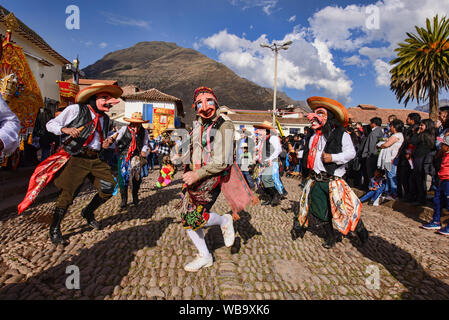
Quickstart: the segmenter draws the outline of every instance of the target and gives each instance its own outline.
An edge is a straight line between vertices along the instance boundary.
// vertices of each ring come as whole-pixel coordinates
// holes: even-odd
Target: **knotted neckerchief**
[[[318,144],[319,140],[322,135],[322,131],[318,129],[316,132],[313,140],[312,143],[307,161],[307,168],[313,170],[315,160],[317,152]]]
[[[90,105],[86,105],[89,107],[90,111],[94,113],[95,114],[95,118],[92,121],[94,125],[93,131],[92,131],[90,135],[87,139],[83,146],[85,147],[89,145],[92,141],[93,140],[95,135],[95,131],[97,131],[99,133],[100,141],[101,145],[103,142],[103,138],[101,125],[100,118],[104,116],[103,115],[99,113],[97,113]]]
[[[128,162],[131,158],[137,146],[136,139],[137,129],[130,126],[128,126],[128,130],[131,132],[132,136],[132,140],[130,146],[128,150],[126,161]]]

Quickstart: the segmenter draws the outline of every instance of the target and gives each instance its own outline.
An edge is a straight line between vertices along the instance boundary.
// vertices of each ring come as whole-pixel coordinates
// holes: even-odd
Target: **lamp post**
[[[287,50],[292,43],[292,41],[288,41],[280,45],[274,43],[271,46],[266,44],[260,44],[260,46],[264,48],[268,48],[275,52],[275,62],[274,83],[274,89],[273,108],[273,126],[274,128],[276,124],[275,122],[276,108],[276,104],[277,84],[277,59],[279,50]]]

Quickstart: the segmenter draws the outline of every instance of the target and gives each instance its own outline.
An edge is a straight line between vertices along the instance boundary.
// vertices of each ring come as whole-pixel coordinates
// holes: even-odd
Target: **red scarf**
[[[315,160],[317,152],[318,143],[320,138],[322,135],[322,131],[320,130],[316,130],[316,133],[312,142],[312,145],[310,149],[307,161],[307,168],[313,170]]]
[[[103,137],[102,130],[101,126],[100,119],[103,115],[95,112],[93,108],[89,105],[88,106],[91,112],[92,112],[95,114],[95,118],[92,120],[94,124],[94,126],[93,130],[90,135],[87,139],[83,146],[87,146],[91,143],[94,138],[95,134],[95,130],[96,131],[99,133],[100,141],[101,145],[103,142]]]
[[[132,140],[130,146],[128,150],[126,161],[129,161],[131,158],[137,146],[136,141],[136,139],[137,129],[134,128],[130,126],[128,126],[128,128],[132,135]]]

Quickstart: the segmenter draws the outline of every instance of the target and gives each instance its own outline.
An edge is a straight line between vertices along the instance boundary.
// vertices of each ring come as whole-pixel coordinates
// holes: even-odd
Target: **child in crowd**
[[[160,171],[160,175],[156,184],[157,187],[160,188],[168,186],[172,181],[175,170],[174,166],[171,161],[169,156],[164,156],[163,159],[163,166],[161,170]]]
[[[386,187],[386,183],[384,177],[384,173],[382,169],[376,169],[373,178],[371,178],[369,186],[369,190],[361,199],[360,197],[361,202],[364,202],[370,200],[373,206],[378,206],[380,198]]]
[[[253,164],[253,159],[252,155],[248,151],[248,147],[247,143],[244,143],[243,145],[242,143],[243,151],[240,157],[240,168],[243,175],[244,176],[247,183],[250,188],[253,189],[255,188],[255,183],[250,173],[250,168]]]
[[[449,234],[449,224],[443,229],[440,220],[441,209],[444,208],[448,209],[449,187],[449,136],[446,136],[443,138],[441,150],[442,154],[442,161],[440,169],[438,172],[439,183],[435,182],[438,186],[433,200],[434,204],[434,210],[433,219],[431,223],[425,224],[420,227],[429,230],[437,230],[438,233],[448,236]]]

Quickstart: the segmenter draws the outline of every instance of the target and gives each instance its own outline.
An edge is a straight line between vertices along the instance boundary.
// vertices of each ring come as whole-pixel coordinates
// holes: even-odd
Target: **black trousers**
[[[377,168],[377,164],[378,156],[376,155],[372,155],[366,158],[363,158],[362,164],[363,174],[363,188],[367,190],[368,188],[369,183],[372,177],[374,177],[374,173]]]
[[[425,202],[427,197],[427,189],[426,180],[427,176],[424,169],[424,163],[425,157],[421,157],[419,158],[415,158],[413,162],[414,162],[414,168],[411,175],[412,179],[412,189],[410,190],[413,198],[420,202]]]
[[[412,172],[411,168],[408,164],[405,164],[398,166],[397,170],[398,188],[398,195],[403,198],[409,197],[410,199],[411,195],[411,189],[410,187],[412,178],[411,176]]]

